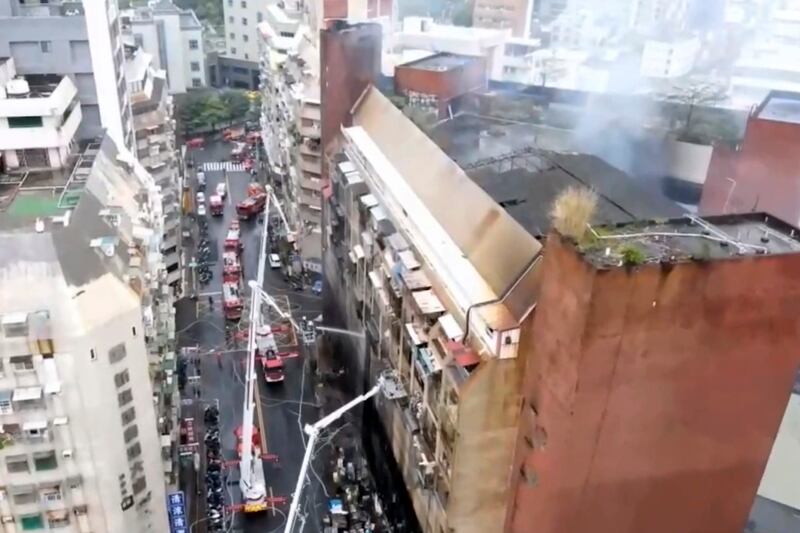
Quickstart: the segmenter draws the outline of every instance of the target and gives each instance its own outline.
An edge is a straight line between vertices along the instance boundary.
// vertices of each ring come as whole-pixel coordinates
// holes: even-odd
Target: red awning
[[[447,351],[451,353],[458,364],[463,367],[467,368],[480,363],[481,359],[474,351],[458,341],[448,341],[446,344]]]

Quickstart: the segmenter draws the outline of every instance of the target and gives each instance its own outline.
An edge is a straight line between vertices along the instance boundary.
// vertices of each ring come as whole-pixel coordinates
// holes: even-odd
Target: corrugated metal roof
[[[431,213],[498,296],[510,288],[528,268],[541,249],[541,244],[532,236],[486,193],[421,130],[373,86],[367,92],[355,112],[352,125],[362,127]],[[515,295],[516,304],[513,311],[520,318],[519,309],[528,309],[534,300],[534,294]],[[518,284],[519,289],[531,290],[530,284]],[[456,193],[458,201],[456,209],[453,200]]]

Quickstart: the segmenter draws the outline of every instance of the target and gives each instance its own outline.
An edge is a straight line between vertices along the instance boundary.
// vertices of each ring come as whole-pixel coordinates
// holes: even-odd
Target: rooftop
[[[554,201],[566,189],[573,186],[590,188],[598,192],[599,204],[592,223],[607,225],[655,217],[668,218],[680,216],[684,213],[680,207],[663,197],[653,194],[639,185],[637,181],[594,156],[579,154],[562,154],[551,152],[537,151],[526,156],[524,166],[499,171],[494,164],[467,171],[472,179],[530,233],[537,238],[546,236],[551,227],[550,212]]]
[[[83,146],[70,157],[69,164],[57,170],[22,169],[0,175],[0,227],[4,232],[21,228],[31,228],[37,219],[64,215],[68,209],[75,207],[80,199],[86,182],[93,166],[95,157],[100,148],[99,143],[95,142]]]
[[[772,91],[763,103],[758,109],[758,117],[762,119],[789,123],[800,124],[800,94],[795,93]]]
[[[17,75],[14,79],[7,82],[5,89],[6,92],[5,97],[11,99],[46,98],[50,96],[56,89],[61,82],[64,76],[52,74],[29,74],[25,75]],[[24,80],[27,84],[27,91],[16,93],[11,89],[11,85],[18,80]]]
[[[612,267],[650,263],[670,263],[696,261],[718,260],[744,256],[800,253],[800,230],[764,213],[749,213],[708,217],[688,216],[666,220],[645,220],[608,226],[592,228],[586,243],[579,244],[584,257],[598,267]]]
[[[448,53],[440,53],[405,63],[398,66],[407,67],[411,67],[422,70],[439,71],[446,71],[460,68],[478,60],[478,58],[471,56],[460,55]]]

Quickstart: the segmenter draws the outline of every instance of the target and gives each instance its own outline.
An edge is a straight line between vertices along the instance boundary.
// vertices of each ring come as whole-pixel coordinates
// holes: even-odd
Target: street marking
[[[225,161],[223,162],[218,161],[214,162],[209,162],[203,163],[202,168],[203,172],[216,171],[243,172],[246,170],[244,164],[235,162]]]
[[[198,293],[198,296],[206,297],[209,296],[213,296],[222,294],[222,292],[220,291],[213,291],[215,292],[210,292]]]

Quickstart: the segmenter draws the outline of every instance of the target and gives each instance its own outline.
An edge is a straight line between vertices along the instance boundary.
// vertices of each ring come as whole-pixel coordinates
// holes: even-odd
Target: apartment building
[[[473,25],[482,28],[511,29],[515,37],[530,37],[535,0],[475,0],[473,7]]]
[[[673,39],[649,39],[645,41],[641,59],[640,72],[642,76],[652,78],[676,78],[689,74],[693,68],[701,46],[699,40],[693,36]]]
[[[258,25],[264,21],[267,9],[271,6],[277,6],[281,12],[287,11],[299,17],[302,12],[304,4],[302,0],[294,0],[283,3],[276,0],[257,1],[253,0],[223,0],[223,7],[227,48],[224,55],[220,55],[217,61],[215,76],[219,84],[255,90],[259,88],[259,40]]]
[[[151,340],[159,335],[156,310],[163,297],[166,278],[159,252],[162,229],[161,201],[157,186],[129,152],[119,149],[109,135],[84,147],[61,172],[31,170],[3,175],[0,208],[0,324],[0,509],[3,531],[44,530],[87,533],[167,530],[163,442],[171,446],[170,428],[158,425],[154,394],[166,389],[151,385],[150,369],[168,365],[168,354],[159,354]]]
[[[366,417],[383,428],[393,457],[384,464],[396,463],[422,531],[496,531],[507,515],[506,493],[519,412],[522,357],[518,357],[520,332],[535,303],[536,266],[541,245],[462,172],[460,168],[374,88],[369,88],[356,106],[351,125],[342,130],[342,150],[331,176],[331,193],[326,215],[325,265],[326,285],[334,302],[327,317],[343,317],[344,328],[366,331],[366,354],[353,346],[343,347],[343,354],[354,348],[357,355],[341,358],[356,388],[365,375],[369,381],[388,369],[396,374],[407,393],[402,401],[381,403]],[[377,478],[389,479],[391,474],[379,471]],[[481,240],[470,237],[483,232]]]
[[[180,205],[183,189],[180,163],[175,146],[175,139],[172,98],[167,91],[167,71],[154,69],[154,57],[138,48],[126,48],[126,73],[132,104],[137,153],[138,160],[152,176],[155,183],[160,189],[164,222],[164,231],[161,250],[167,275],[167,283],[177,291],[182,284]]]
[[[279,177],[287,200],[287,217],[295,232],[297,245],[306,271],[321,272],[321,217],[322,191],[321,170],[322,162],[320,137],[321,133],[321,117],[319,81],[319,51],[316,40],[308,24],[297,16],[273,5],[266,8],[264,21],[258,27],[261,46],[262,138],[273,173]]]
[[[38,75],[18,76],[13,58],[0,59],[0,169],[31,168],[60,168],[67,164],[82,118],[77,88],[69,77],[61,75]]]
[[[121,12],[120,17],[123,36],[128,38],[129,44],[141,48],[152,56],[153,69],[165,71],[170,94],[181,94],[190,89],[207,86],[203,32],[203,28],[194,11],[177,7],[169,0],[160,0],[145,6],[138,6]]]
[[[16,0],[0,0],[0,57],[13,57],[18,75],[53,75],[68,76],[77,88],[81,106],[82,120],[77,137],[86,140],[93,139],[106,131],[117,144],[133,150],[133,122],[124,70],[124,55],[120,34],[119,15],[116,0],[101,0],[81,2],[56,0],[48,2],[20,2]]]

